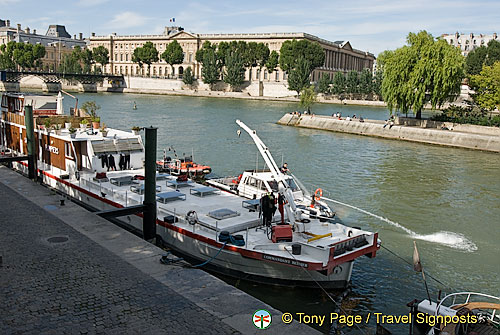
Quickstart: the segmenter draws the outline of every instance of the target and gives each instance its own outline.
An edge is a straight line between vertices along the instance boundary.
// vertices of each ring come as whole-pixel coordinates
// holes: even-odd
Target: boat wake
[[[368,215],[376,218],[400,229],[407,233],[412,238],[429,242],[441,244],[452,248],[469,252],[475,251],[478,249],[476,244],[463,235],[459,233],[444,231],[428,234],[419,234],[405,227],[398,223],[381,216],[372,213],[357,207],[339,201],[324,197],[322,199],[342,205],[351,208]]]

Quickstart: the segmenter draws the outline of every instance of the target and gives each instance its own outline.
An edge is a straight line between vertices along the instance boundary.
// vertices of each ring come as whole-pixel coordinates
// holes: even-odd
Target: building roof
[[[56,37],[71,38],[71,36],[66,30],[65,26],[63,25],[50,25],[47,31],[46,36]]]

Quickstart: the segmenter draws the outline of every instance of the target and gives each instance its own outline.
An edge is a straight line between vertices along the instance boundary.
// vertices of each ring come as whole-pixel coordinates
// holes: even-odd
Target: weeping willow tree
[[[430,103],[434,110],[447,101],[453,101],[460,92],[461,81],[464,76],[464,58],[460,53],[459,49],[450,45],[443,39],[434,39],[432,35],[424,31],[417,33],[410,33],[407,38],[407,45],[386,54],[384,61],[384,72],[382,84],[382,94],[391,112],[395,109],[406,113],[413,111],[418,119],[421,118],[421,111],[426,103]]]

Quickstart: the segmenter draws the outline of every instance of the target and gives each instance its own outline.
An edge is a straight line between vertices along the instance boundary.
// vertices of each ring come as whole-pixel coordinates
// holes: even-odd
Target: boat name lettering
[[[263,259],[269,260],[286,264],[303,267],[306,268],[308,267],[308,264],[294,260],[292,260],[275,256],[267,255],[263,255]]]
[[[46,145],[45,148],[48,152],[49,151],[54,154],[58,155],[59,153],[59,148],[54,146],[48,145]]]

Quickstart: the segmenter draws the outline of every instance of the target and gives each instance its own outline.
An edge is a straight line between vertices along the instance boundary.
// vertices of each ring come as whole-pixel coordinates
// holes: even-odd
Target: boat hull
[[[208,243],[196,237],[196,226],[191,226],[189,230],[166,223],[161,220],[157,220],[157,234],[167,246],[193,264],[200,264],[208,260],[212,259],[204,268],[222,274],[237,278],[265,284],[299,287],[318,287],[318,282],[323,288],[338,289],[348,287],[353,267],[353,261],[337,265],[331,274],[308,270],[298,265],[283,264],[278,261],[249,257],[238,251],[230,250],[235,248],[221,248],[222,244],[212,240]],[[99,210],[115,209],[122,206],[110,199],[102,197],[90,188],[86,189],[85,184],[76,185],[53,176],[48,173],[44,173],[43,182],[92,208]],[[128,215],[118,219],[124,224],[142,232],[142,217],[138,215]],[[20,169],[25,170],[25,166],[16,163]],[[243,248],[242,249],[251,253],[258,252]]]

